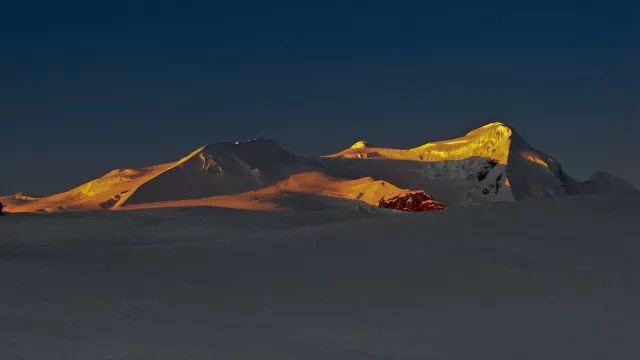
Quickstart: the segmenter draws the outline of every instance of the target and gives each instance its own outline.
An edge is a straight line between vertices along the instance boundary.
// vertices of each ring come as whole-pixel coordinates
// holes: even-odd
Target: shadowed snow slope
[[[18,214],[0,219],[0,359],[154,359],[285,359],[308,360],[345,359],[481,359],[502,360],[525,359],[637,359],[637,327],[640,322],[640,288],[639,197],[629,196],[577,196],[464,208],[420,214],[372,214],[356,211],[290,212],[251,212],[210,208],[167,209],[97,213]]]
[[[141,169],[118,169],[88,183],[66,192],[44,198],[20,199],[16,195],[3,198],[9,212],[53,212],[69,210],[86,210],[117,209],[125,205],[200,198],[223,194],[231,194],[249,191],[271,185],[287,177],[294,167],[296,158],[271,140],[259,139],[245,142],[224,142],[201,147],[177,162]]]
[[[177,162],[140,169],[118,169],[67,192],[41,198],[28,197],[23,194],[0,198],[10,212],[52,212],[76,210],[102,210],[181,206],[221,206],[256,210],[299,209],[302,205],[316,209],[377,204],[389,189],[423,191],[448,207],[519,200],[564,195],[636,191],[630,183],[605,173],[598,173],[586,182],[576,181],[565,173],[554,158],[533,148],[510,127],[496,122],[471,131],[464,137],[426,144],[409,150],[390,149],[373,146],[362,140],[340,153],[319,158],[293,156],[272,140],[260,139],[243,142],[221,142],[201,147]],[[282,187],[295,185],[297,180],[302,184],[300,189]],[[291,176],[301,173],[308,174],[287,180]]]
[[[425,144],[415,148],[404,150],[373,147],[362,141],[343,151],[318,160],[331,175],[345,177],[371,176],[391,182],[398,186],[423,190],[450,206],[509,201],[573,194],[634,191],[634,187],[629,183],[609,175],[585,182],[578,182],[565,173],[555,159],[533,148],[511,128],[502,123],[495,122],[474,130],[460,138]]]
[[[174,200],[194,199],[217,195],[231,194],[249,191],[271,185],[285,178],[292,172],[295,161],[295,157],[282,148],[272,140],[258,139],[253,141],[241,142],[225,142],[213,144],[202,147],[176,163],[172,168],[139,187],[135,193],[127,200],[126,204],[135,204]]]
[[[372,210],[370,206],[377,206],[381,199],[407,194],[411,191],[398,188],[384,181],[378,181],[371,178],[362,178],[354,180],[345,180],[332,178],[320,172],[307,172],[293,175],[275,185],[244,193],[187,200],[168,201],[126,205],[119,209],[124,210],[175,207],[200,206],[211,206],[250,210],[297,210],[349,208],[359,208]]]

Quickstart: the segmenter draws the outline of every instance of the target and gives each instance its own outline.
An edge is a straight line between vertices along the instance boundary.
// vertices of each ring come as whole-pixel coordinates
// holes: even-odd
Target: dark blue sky
[[[534,146],[556,157],[570,173],[581,179],[602,168],[640,183],[639,161],[640,8],[632,2],[600,1],[553,2],[421,1],[325,1],[319,2],[231,1],[223,2],[165,1],[106,2],[25,1],[2,5],[0,12],[0,129],[1,140],[0,195],[18,192],[47,193],[72,187],[117,167],[136,167],[176,160],[204,143],[269,136],[300,155],[335,152],[362,138],[384,146],[412,147],[428,141],[457,136],[487,122],[499,120],[511,125]]]

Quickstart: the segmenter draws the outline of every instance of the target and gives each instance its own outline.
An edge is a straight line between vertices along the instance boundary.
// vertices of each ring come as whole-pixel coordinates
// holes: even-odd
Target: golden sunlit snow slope
[[[116,169],[99,178],[65,192],[47,197],[37,198],[22,196],[18,194],[0,199],[6,206],[6,210],[12,212],[47,212],[70,211],[102,210],[117,207],[123,202],[141,185],[176,165],[178,163],[170,163],[139,169]]]
[[[398,149],[371,147],[364,141],[358,141],[350,148],[336,154],[325,156],[331,158],[352,158],[406,160],[432,162],[451,160],[462,160],[472,157],[478,157],[494,159],[501,164],[507,164],[510,145],[511,128],[499,122],[494,122],[469,132],[466,136],[449,140],[430,143],[411,149]]]
[[[70,190],[62,193],[40,198],[27,197],[21,194],[0,198],[1,202],[6,205],[5,210],[9,212],[47,212],[104,210],[117,209],[131,199],[144,186],[153,185],[159,182],[165,187],[146,193],[147,199],[142,203],[158,201],[163,196],[189,189],[197,188],[217,174],[223,175],[224,171],[214,159],[211,153],[203,151],[209,146],[204,146],[195,150],[178,161],[139,169],[117,169],[110,172],[101,177]],[[236,148],[240,151],[252,145],[250,142],[222,143],[218,146],[226,149],[225,155],[242,166],[247,166],[230,149]],[[270,159],[275,155],[271,153],[261,154],[265,149],[262,141],[258,141],[252,144],[262,147],[253,152]],[[256,171],[247,171],[249,177],[256,177],[261,173],[256,168]],[[238,178],[229,178],[229,184],[238,183]],[[210,177],[200,176],[208,173]],[[228,161],[224,163],[229,165]]]
[[[614,191],[636,191],[631,184],[611,176],[600,176],[583,183],[568,176],[553,158],[533,148],[512,129],[500,122],[494,122],[471,131],[463,137],[425,144],[411,149],[379,148],[362,141],[339,153],[318,158],[294,156],[271,139],[256,139],[240,142],[219,142],[200,147],[178,161],[140,169],[118,169],[66,192],[41,198],[30,197],[22,193],[0,199],[8,212],[49,212],[128,209],[181,206],[216,206],[242,209],[269,210],[305,208],[300,202],[316,203],[315,208],[350,205],[353,200],[377,206],[381,198],[408,193],[392,184],[408,189],[423,191],[450,207],[556,196]],[[379,159],[392,161],[369,161],[360,159]]]
[[[239,194],[223,195],[203,198],[152,202],[128,205],[126,201],[137,188],[161,174],[177,166],[198,152],[197,151],[177,162],[140,169],[126,169],[114,170],[99,178],[66,192],[47,197],[38,198],[16,195],[0,199],[5,205],[8,212],[58,212],[62,211],[125,210],[174,207],[208,206],[250,210],[272,211],[301,208],[308,199],[295,199],[295,195],[309,195],[333,199],[357,200],[376,207],[381,199],[408,193],[410,191],[397,188],[388,182],[376,180],[369,177],[353,180],[336,179],[316,171],[296,174],[272,186]],[[284,198],[293,199],[286,205],[282,205]]]
[[[321,172],[313,171],[292,175],[287,179],[272,186],[240,194],[216,196],[198,199],[157,202],[121,206],[119,210],[126,210],[173,207],[210,206],[249,210],[284,210],[292,208],[305,207],[301,202],[308,201],[308,198],[287,202],[284,206],[281,201],[286,198],[292,198],[298,195],[311,195],[336,199],[357,200],[376,207],[381,199],[409,193],[411,191],[398,188],[388,182],[376,180],[369,177],[352,180],[348,180],[332,178]]]

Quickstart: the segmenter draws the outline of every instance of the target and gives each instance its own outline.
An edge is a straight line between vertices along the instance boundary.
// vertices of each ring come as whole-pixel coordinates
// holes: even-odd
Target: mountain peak
[[[369,147],[369,146],[368,142],[361,140],[359,141],[358,141],[351,146],[350,149],[363,149]]]
[[[239,141],[223,141],[206,144],[196,149],[178,161],[178,163],[183,163],[193,158],[200,157],[202,153],[221,155],[221,156],[234,154],[243,157],[239,154],[253,154],[260,153],[263,155],[270,154],[279,158],[291,157],[292,155],[278,144],[275,140],[264,138],[256,138],[252,139]]]
[[[514,132],[512,127],[509,126],[502,122],[492,122],[470,131],[464,137],[469,137],[478,136],[482,134],[494,132],[494,131],[499,133],[508,134],[509,136]]]
[[[248,139],[244,140],[224,141],[219,141],[203,145],[200,149],[209,148],[217,148],[230,147],[228,148],[247,146],[275,146],[280,147],[278,143],[275,140],[267,138],[258,137],[256,138]]]
[[[414,148],[404,149],[381,148],[372,146],[365,141],[358,141],[349,148],[339,153],[326,156],[332,158],[386,159],[421,161],[431,162],[453,160],[461,160],[473,157],[480,157],[493,159],[502,164],[506,164],[509,151],[511,137],[513,130],[502,122],[493,122],[471,131],[462,137],[441,141],[426,143]]]
[[[587,181],[579,182],[567,175],[552,157],[532,147],[510,127],[502,122],[491,122],[470,131],[464,136],[428,143],[412,148],[398,149],[377,147],[361,139],[340,153],[321,158],[297,157],[283,148],[273,139],[257,138],[244,141],[226,141],[203,145],[178,161],[139,169],[117,169],[66,192],[40,198],[22,194],[0,198],[11,211],[54,211],[118,209],[161,202],[189,201],[201,198],[204,205],[210,198],[260,190],[255,201],[269,197],[270,191],[281,190],[283,197],[290,193],[301,192],[348,198],[376,205],[380,197],[399,186],[409,191],[425,191],[452,207],[467,204],[509,201],[560,195],[636,191],[630,182],[600,171]],[[410,201],[422,204],[426,198],[421,195],[398,198],[400,202]],[[363,159],[364,161],[335,161],[340,159]],[[298,182],[302,182],[301,188],[296,187]],[[305,176],[294,175],[307,172]]]

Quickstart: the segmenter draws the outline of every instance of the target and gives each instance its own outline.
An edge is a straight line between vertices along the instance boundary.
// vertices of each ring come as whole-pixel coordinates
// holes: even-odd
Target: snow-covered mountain
[[[126,204],[136,204],[163,201],[190,199],[241,193],[269,186],[285,179],[299,168],[297,164],[297,158],[279,146],[275,141],[263,139],[256,139],[251,141],[239,142],[222,142],[203,146],[177,162],[169,169],[156,176],[152,180],[141,184],[127,200]]]
[[[297,158],[279,146],[275,141],[262,139],[241,142],[221,142],[201,147],[175,162],[138,169],[117,169],[87,183],[65,192],[41,198],[26,198],[18,194],[10,197],[0,198],[9,211],[48,212],[83,210],[118,209],[127,205],[195,199],[215,196],[241,193],[269,186],[288,177],[293,171]]]
[[[459,138],[425,144],[411,149],[395,149],[372,146],[365,141],[359,141],[349,148],[336,154],[319,157],[301,157],[293,155],[272,140],[258,139],[242,142],[220,142],[201,147],[175,162],[138,169],[117,169],[78,187],[62,193],[40,198],[18,194],[0,199],[11,212],[49,212],[83,210],[107,210],[183,206],[214,206],[261,210],[272,210],[353,206],[377,206],[384,198],[413,196],[442,202],[448,207],[565,195],[632,191],[636,190],[629,182],[599,171],[589,180],[580,182],[567,175],[555,159],[531,146],[509,126],[496,122],[474,130]]]
[[[336,176],[360,176],[364,174],[389,181],[398,186],[424,190],[450,206],[509,201],[575,194],[630,191],[636,190],[629,182],[605,173],[599,173],[593,178],[584,182],[577,181],[564,172],[558,162],[550,156],[532,147],[514,130],[503,123],[495,122],[474,130],[459,138],[425,144],[411,149],[391,149],[370,146],[366,141],[359,141],[349,148],[336,154],[328,155],[318,160],[329,174]]]

